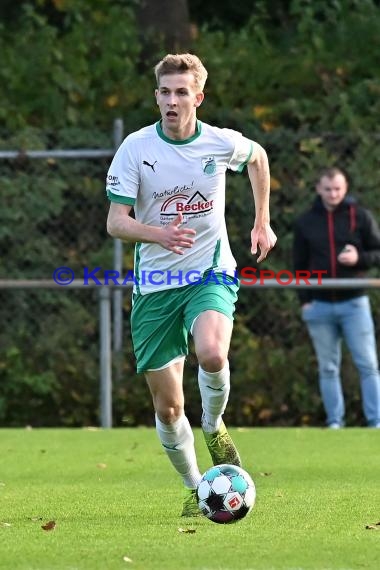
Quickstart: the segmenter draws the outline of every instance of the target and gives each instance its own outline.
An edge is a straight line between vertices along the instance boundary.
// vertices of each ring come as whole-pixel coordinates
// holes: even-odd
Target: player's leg
[[[358,370],[360,377],[363,405],[363,409],[367,422],[370,427],[380,427],[380,378],[378,366],[377,346],[375,336],[375,330],[369,300],[367,296],[362,296],[351,300],[343,302],[340,305],[342,324],[346,341],[354,362]]]
[[[193,287],[185,309],[185,325],[194,338],[195,349],[199,364],[198,380],[202,403],[202,428],[207,445],[214,464],[227,463],[241,464],[239,455],[233,442],[227,431],[222,419],[223,414],[228,400],[230,388],[230,375],[228,361],[228,354],[232,329],[233,318],[239,285],[236,279],[224,275],[210,272],[211,279],[206,275],[202,283]]]
[[[198,468],[194,445],[194,436],[188,420],[184,413],[184,399],[182,382],[184,358],[160,370],[150,370],[145,373],[146,378],[152,397],[155,413],[157,434],[166,453],[173,466],[182,478],[186,488],[194,490],[201,479],[201,475]],[[184,515],[191,516],[199,513],[196,503],[192,498],[196,494],[188,492],[186,497],[190,497],[186,502]],[[190,511],[195,509],[195,513]]]
[[[238,452],[226,428],[222,419],[228,400],[230,389],[230,374],[228,358],[228,353],[232,330],[232,320],[222,313],[212,310],[208,310],[201,313],[195,320],[192,331],[194,339],[195,350],[199,364],[198,381],[202,402],[202,428],[207,445],[214,464],[228,463],[241,466],[241,462]]]
[[[220,427],[230,392],[230,376],[228,354],[232,330],[232,321],[225,315],[215,311],[209,310],[200,314],[195,321],[192,329],[194,340],[195,350],[199,364],[198,379],[203,405],[203,423],[209,432],[216,432]]]
[[[304,309],[302,316],[307,326],[315,351],[318,363],[319,377],[319,384],[323,403],[327,418],[326,421],[328,427],[337,428],[343,426],[344,420],[344,401],[341,383],[340,373],[341,359],[341,333],[337,318],[335,314],[335,303],[322,302],[315,300]]]
[[[164,291],[134,298],[131,321],[132,327],[132,335],[138,372],[144,372],[152,396],[155,412],[157,432],[163,447],[175,469],[182,478],[187,489],[194,490],[201,477],[196,460],[193,434],[184,412],[183,388],[182,387],[184,358],[188,351],[187,344],[187,331],[183,323],[183,310],[181,304],[182,296],[176,291]],[[192,503],[185,514],[190,514],[189,510],[192,506],[194,515],[196,506],[195,493],[188,491],[186,497]]]

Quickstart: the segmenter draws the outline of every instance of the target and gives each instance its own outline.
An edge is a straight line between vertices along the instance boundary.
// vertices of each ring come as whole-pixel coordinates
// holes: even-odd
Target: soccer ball
[[[221,524],[227,524],[235,522],[245,517],[251,510],[254,505],[256,496],[256,491],[254,483],[248,473],[241,468],[234,465],[222,464],[210,468],[204,473],[200,482],[197,488],[198,502],[199,508],[203,514],[213,522]]]

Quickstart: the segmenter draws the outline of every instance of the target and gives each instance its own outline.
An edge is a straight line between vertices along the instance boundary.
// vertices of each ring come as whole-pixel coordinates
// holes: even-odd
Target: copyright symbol
[[[53,279],[58,285],[65,286],[71,284],[73,281],[75,276],[73,271],[71,268],[63,266],[58,268],[54,270],[53,275]]]

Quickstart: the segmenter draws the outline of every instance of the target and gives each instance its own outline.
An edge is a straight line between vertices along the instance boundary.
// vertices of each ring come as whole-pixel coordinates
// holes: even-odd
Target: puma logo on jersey
[[[150,169],[151,167],[154,173],[155,171],[154,165],[157,163],[157,159],[153,164],[151,164],[145,160],[143,161],[143,165],[146,165],[150,167]]]

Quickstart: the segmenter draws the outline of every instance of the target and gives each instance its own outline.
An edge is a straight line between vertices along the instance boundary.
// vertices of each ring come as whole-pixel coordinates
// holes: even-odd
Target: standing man
[[[333,290],[321,288],[300,290],[299,295],[302,306],[302,317],[308,329],[318,360],[320,390],[327,418],[327,426],[336,429],[344,425],[345,408],[340,376],[341,354],[341,339],[345,339],[360,376],[364,415],[370,427],[380,428],[380,382],[374,326],[369,300],[363,289],[341,289]],[[380,231],[371,213],[358,205],[352,197],[347,196],[348,184],[345,174],[339,168],[328,168],[322,172],[316,187],[317,197],[311,209],[305,213],[296,221],[294,243],[294,270],[324,270],[328,278],[362,278],[364,270],[380,265]]]
[[[265,149],[234,131],[217,128],[197,120],[196,112],[203,100],[207,71],[197,56],[189,54],[169,55],[155,66],[157,85],[155,96],[162,120],[127,136],[117,152],[108,171],[107,193],[111,202],[107,222],[107,230],[113,237],[135,243],[135,282],[131,320],[132,336],[138,372],[143,372],[152,396],[158,437],[170,460],[185,484],[185,495],[182,516],[198,516],[196,488],[201,478],[195,453],[193,432],[184,412],[183,375],[185,357],[188,353],[188,334],[192,333],[199,366],[198,379],[203,408],[202,429],[213,463],[241,464],[239,455],[222,419],[229,395],[230,383],[228,356],[238,284],[235,275],[235,261],[230,250],[225,221],[225,170],[241,171],[247,165],[254,198],[256,215],[251,234],[251,251],[254,256],[259,248],[258,261],[263,261],[277,240],[270,226],[269,205],[269,167]],[[135,218],[130,215],[133,207]]]

